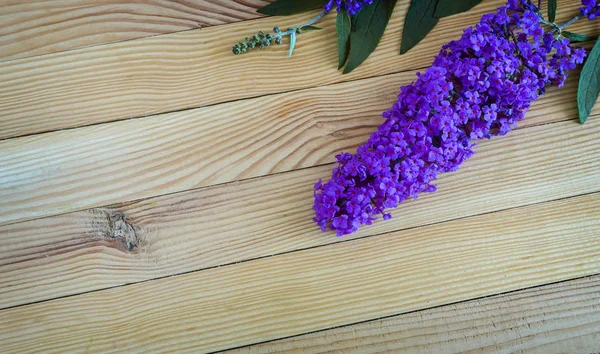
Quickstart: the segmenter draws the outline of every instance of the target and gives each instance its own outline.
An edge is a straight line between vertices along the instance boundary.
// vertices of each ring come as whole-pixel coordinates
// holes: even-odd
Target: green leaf
[[[481,2],[481,0],[439,0],[435,10],[434,17],[438,18],[445,17],[465,12],[469,10]],[[425,1],[419,0],[419,2],[427,2]]]
[[[338,12],[336,22],[336,28],[338,36],[338,54],[339,62],[338,69],[342,68],[346,62],[348,57],[349,49],[349,41],[351,29],[351,19],[346,10],[341,10],[343,11]]]
[[[351,72],[365,61],[377,46],[384,32],[397,0],[379,0],[370,5],[365,7],[356,15],[352,16],[352,31],[350,37],[350,47],[347,64],[343,72],[345,74]]]
[[[595,36],[591,36],[583,34],[580,34],[563,30],[561,34],[572,42],[583,42],[588,41],[595,40],[599,37]]]
[[[433,17],[436,5],[436,0],[412,0],[410,8],[405,19],[403,30],[400,54],[404,54],[412,48],[423,39],[438,22],[438,18]]]
[[[554,22],[555,20],[556,13],[557,7],[557,1],[555,0],[548,0],[548,18],[549,22]]]
[[[305,31],[318,30],[322,30],[322,28],[316,26],[310,25],[306,26],[304,26],[300,28],[301,30]]]
[[[276,1],[257,10],[259,13],[272,16],[278,16],[291,15],[323,7],[328,0],[276,0]]]
[[[288,57],[291,57],[296,44],[296,33],[295,31],[290,34],[290,44],[289,53]]]
[[[600,41],[596,41],[584,65],[580,76],[577,95],[579,116],[580,123],[585,123],[587,120],[600,92]]]

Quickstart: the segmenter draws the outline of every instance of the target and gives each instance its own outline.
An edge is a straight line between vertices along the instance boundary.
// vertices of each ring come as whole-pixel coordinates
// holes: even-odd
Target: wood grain
[[[99,208],[0,227],[0,307],[11,306],[197,270],[345,240],[334,237],[332,233],[322,234],[312,221],[312,186],[317,179],[330,177],[331,166],[327,165],[159,197],[106,208]],[[478,153],[457,172],[441,176],[437,192],[403,204],[392,212],[394,219],[366,227],[351,237],[359,237],[408,228],[571,196],[600,190],[600,145],[596,142],[600,132],[600,120],[591,119],[585,126],[569,121],[521,129],[501,138],[481,142],[477,149]]]
[[[485,1],[467,13],[442,19],[427,39],[403,56],[398,55],[403,19],[408,6],[408,1],[398,2],[388,28],[375,53],[358,69],[347,75],[341,75],[337,68],[335,16],[328,16],[319,24],[324,30],[307,32],[300,37],[294,57],[288,59],[284,46],[234,57],[230,52],[231,45],[250,33],[271,28],[275,25],[302,23],[316,14],[310,13],[282,18],[265,18],[251,21],[163,35],[38,57],[0,63],[0,139],[65,128],[149,115],[225,102],[240,99],[416,69],[428,66],[442,44],[459,36],[463,28],[478,21],[483,13],[491,12],[505,0]],[[575,0],[560,1],[561,15],[568,16],[577,10],[579,2]],[[575,32],[591,33],[598,26],[598,22],[586,21],[573,27]]]
[[[600,269],[600,213],[600,193],[452,221],[420,228],[291,253],[163,279],[0,311],[0,350],[7,353],[88,351],[93,352],[119,351],[124,352],[174,351],[197,353],[230,348],[304,333],[517,289],[599,273]]]
[[[335,154],[343,150],[355,150],[382,121],[381,113],[395,102],[399,86],[409,83],[415,76],[415,72],[397,74],[212,106],[187,111],[50,133],[42,135],[0,141],[0,217],[0,224],[4,224],[181,191],[194,188],[313,166],[333,162]],[[572,77],[562,89],[552,89],[532,106],[520,127],[576,118],[576,77]],[[600,104],[592,113],[600,113]]]
[[[480,353],[521,352],[550,354],[557,353],[595,353],[600,347],[600,275],[586,278],[446,306],[403,315],[387,319],[358,324],[228,351],[227,354],[291,353],[380,353],[384,352],[405,353],[443,353],[476,352]]]
[[[381,113],[395,100],[399,85],[409,83],[414,77],[414,72],[390,76],[240,101],[175,113],[14,139],[0,141],[0,180],[5,181],[0,186],[0,223],[19,221],[164,194],[332,162],[336,153],[342,150],[355,149],[382,122]],[[576,115],[575,98],[570,96],[572,102],[564,102],[568,109],[563,110],[556,116]]]
[[[271,0],[145,0],[141,1],[127,0],[56,0],[52,1],[34,0],[23,1],[3,0],[0,5],[0,61],[70,50],[81,47],[131,39],[210,26],[218,25],[261,17],[255,10],[273,1]]]

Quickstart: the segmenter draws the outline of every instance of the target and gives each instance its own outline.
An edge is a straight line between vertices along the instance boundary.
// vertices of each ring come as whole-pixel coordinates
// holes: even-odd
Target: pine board
[[[228,351],[223,354],[310,353],[350,353],[363,354],[389,352],[425,354],[475,352],[479,353],[520,352],[545,354],[572,353],[595,353],[600,347],[600,276],[589,277],[441,307],[398,316],[387,319],[363,323]]]
[[[271,0],[226,1],[0,0],[0,273],[0,352],[203,352],[241,347],[240,351],[380,351],[439,352],[449,348],[474,351],[593,352],[599,337],[597,277],[466,302],[471,299],[600,273],[600,146],[600,123],[595,116],[584,127],[575,123],[575,79],[559,90],[552,89],[535,105],[517,131],[505,137],[481,142],[476,156],[455,173],[441,177],[438,192],[403,204],[389,222],[378,222],[345,239],[321,233],[311,221],[312,183],[330,175],[332,158],[339,150],[353,150],[381,122],[379,114],[394,101],[399,85],[409,83],[443,45],[504,0],[487,0],[468,13],[443,19],[426,40],[406,55],[398,56],[400,32],[409,2],[400,2],[377,52],[352,75],[337,73],[334,15],[318,24],[326,29],[302,34],[293,59],[286,59],[286,48],[279,47],[234,58],[230,46],[251,32],[303,22],[317,13],[230,23],[258,17],[254,9]],[[578,0],[559,1],[559,21],[577,11]],[[570,30],[598,34],[599,22],[582,21]]]
[[[532,286],[600,273],[600,214],[600,193],[582,196],[437,224],[429,226],[266,258],[163,279],[0,311],[0,351],[10,353],[87,351],[92,352],[120,351],[125,352],[175,351],[197,353],[231,348],[368,320]]]
[[[282,18],[266,18],[197,30],[192,30],[31,58],[0,63],[0,138],[5,138],[135,117],[140,117],[293,90],[412,70],[428,66],[443,44],[460,36],[464,28],[477,22],[482,14],[493,11],[499,5],[504,4],[504,0],[485,1],[467,13],[442,19],[426,40],[403,56],[399,56],[401,30],[408,5],[407,1],[398,2],[385,34],[376,51],[360,68],[347,75],[341,75],[337,69],[337,56],[334,15],[329,15],[318,24],[324,30],[306,32],[299,37],[294,56],[288,59],[284,45],[235,57],[230,50],[231,46],[248,35],[280,25],[304,23],[319,11]],[[561,17],[577,12],[578,0],[561,1]],[[573,25],[573,31],[591,33],[596,26],[594,22],[588,21]]]
[[[154,198],[111,207],[94,209],[0,227],[0,248],[4,256],[0,268],[0,307],[6,307],[202,269],[350,239],[334,237],[332,233],[322,234],[312,221],[312,186],[319,177],[328,178],[332,166],[326,165]],[[478,153],[457,172],[440,176],[438,192],[404,203],[393,212],[394,219],[364,228],[352,237],[359,237],[403,229],[593,192],[600,191],[600,146],[597,142],[600,131],[600,121],[592,118],[585,126],[569,121],[520,129],[504,137],[482,142],[477,149]],[[116,237],[115,224],[123,219],[132,231]]]
[[[330,163],[339,151],[352,151],[368,137],[382,121],[381,113],[393,104],[400,87],[415,79],[415,71],[397,74],[229,103],[187,111],[14,139],[0,141],[0,203],[0,225],[144,198]],[[576,80],[569,80],[562,89],[550,89],[532,108],[519,126],[523,127],[577,118]],[[592,113],[600,113],[600,105]]]
[[[81,47],[139,38],[167,33],[201,28],[257,18],[262,16],[255,11],[273,0],[146,0],[142,1],[128,0],[26,0],[2,0],[0,6],[0,61],[22,58],[75,49]]]

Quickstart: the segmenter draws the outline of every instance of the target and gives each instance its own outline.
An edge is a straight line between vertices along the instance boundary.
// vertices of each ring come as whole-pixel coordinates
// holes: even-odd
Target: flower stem
[[[247,37],[246,40],[237,44],[233,48],[233,52],[235,55],[244,53],[256,47],[263,48],[270,45],[273,40],[277,44],[281,44],[283,37],[296,33],[300,33],[302,29],[315,23],[325,16],[329,12],[324,9],[321,13],[304,24],[297,27],[290,27],[285,31],[280,31],[278,27],[274,27],[274,33],[265,34],[262,31],[252,37]]]
[[[309,26],[315,23],[325,16],[328,12],[329,11],[324,10],[314,18],[309,21],[300,27],[304,27]]]
[[[541,23],[547,24],[553,27],[555,27],[549,32],[552,34],[558,32],[560,36],[560,34],[563,29],[571,25],[580,19],[580,15],[576,15],[567,21],[561,24],[552,23],[550,24],[543,22]]]
[[[328,12],[324,10],[318,15],[306,23],[297,27],[290,27],[287,31],[278,33],[274,33],[273,35],[275,38],[280,37],[287,36],[285,35],[290,35],[298,29],[301,29],[305,27],[310,26],[318,21],[328,13]]]
[[[549,32],[553,34],[557,32],[560,34],[561,31],[575,22],[580,18],[580,15],[577,15],[570,19],[566,22],[561,24],[559,24],[545,20],[543,15],[541,12],[541,0],[540,0],[537,7],[535,8],[535,12],[537,15],[539,19],[539,23],[541,23],[548,26],[554,28]]]
[[[577,21],[580,17],[580,15],[577,15],[575,16],[566,22],[560,25],[559,24],[559,29],[561,30]]]

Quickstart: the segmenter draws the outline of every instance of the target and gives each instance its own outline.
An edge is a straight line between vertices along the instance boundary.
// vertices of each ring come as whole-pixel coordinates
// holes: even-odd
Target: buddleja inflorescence
[[[282,38],[281,31],[278,27],[274,27],[274,35],[270,34],[266,34],[262,31],[260,31],[255,35],[251,37],[246,37],[244,41],[240,42],[233,47],[233,54],[237,55],[245,53],[249,50],[256,48],[262,49],[265,47],[270,46],[272,42],[279,45],[282,44]],[[295,29],[296,33],[300,33],[300,29]],[[291,28],[287,30],[292,30]]]
[[[336,231],[339,236],[355,232],[362,225],[370,225],[380,214],[384,220],[391,218],[389,209],[397,207],[401,202],[425,192],[433,192],[437,189],[434,182],[440,173],[454,171],[475,153],[473,140],[506,134],[524,117],[532,102],[545,92],[547,85],[564,85],[568,72],[583,62],[586,54],[583,48],[574,48],[563,34],[564,28],[575,20],[559,25],[543,17],[539,8],[524,0],[510,0],[507,6],[501,7],[493,14],[484,15],[476,26],[466,29],[461,38],[444,45],[431,66],[422,73],[417,73],[417,80],[401,89],[397,102],[383,114],[385,121],[354,154],[344,153],[337,155],[337,165],[333,170],[331,180],[325,183],[318,181],[315,186],[314,199],[315,222],[325,231],[329,228]],[[581,13],[592,19],[598,10],[598,5],[585,0]]]

